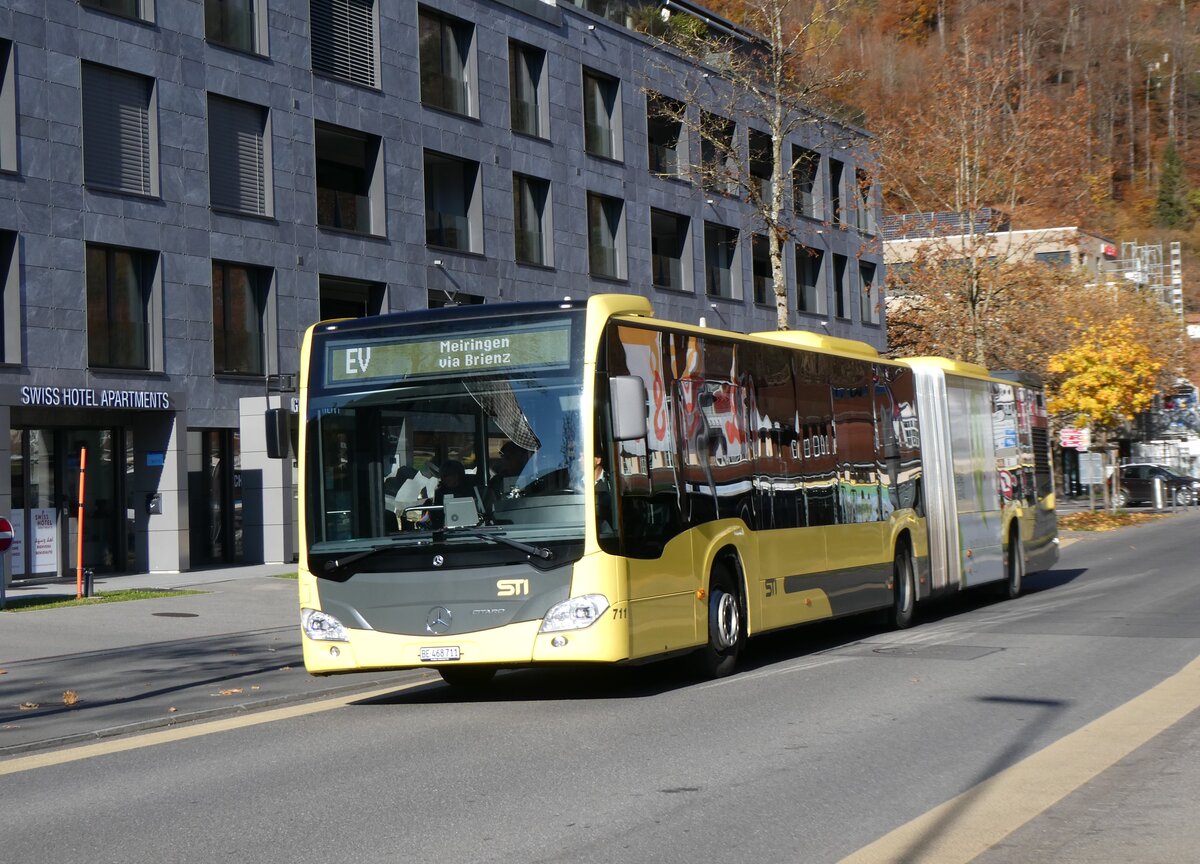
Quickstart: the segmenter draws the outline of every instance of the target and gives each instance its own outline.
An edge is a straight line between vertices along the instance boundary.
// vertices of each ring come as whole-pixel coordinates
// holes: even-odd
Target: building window
[[[262,5],[263,0],[205,0],[205,34],[207,41],[226,47],[250,53],[266,53],[258,47],[265,46],[265,16]]]
[[[10,41],[0,39],[0,171],[17,171],[17,118],[15,92],[15,53]]]
[[[583,86],[585,149],[588,154],[616,160],[621,160],[622,138],[618,80],[586,68],[583,72]]]
[[[705,256],[705,274],[706,292],[709,296],[733,299],[740,295],[740,275],[738,263],[738,229],[707,222],[704,228]]]
[[[149,369],[149,307],[156,260],[154,253],[135,250],[89,244],[86,248],[87,326],[88,364],[93,367]]]
[[[548,124],[548,110],[547,89],[543,79],[546,62],[546,51],[514,41],[509,41],[510,101],[511,125],[513,131],[537,137],[547,137]]]
[[[219,374],[261,375],[265,373],[264,352],[264,324],[266,299],[270,276],[270,270],[226,262],[214,261],[212,265],[214,370]]]
[[[480,198],[477,189],[479,173],[478,163],[425,150],[424,164],[426,245],[468,252],[481,252],[482,229]]]
[[[855,170],[855,188],[856,226],[860,233],[874,234],[876,232],[875,213],[873,206],[872,182],[868,173],[862,170]]]
[[[754,303],[768,305],[775,305],[775,285],[773,271],[770,258],[769,239],[766,235],[754,234],[752,240],[752,274]]]
[[[8,231],[0,231],[0,340],[0,362],[8,364],[18,364],[22,361],[20,316],[21,312],[17,233]]]
[[[619,199],[593,193],[587,194],[589,269],[592,276],[616,279],[626,279],[625,246],[625,229],[623,217],[623,202]]]
[[[343,318],[355,318],[378,314],[382,311],[385,287],[383,283],[335,277],[322,274],[319,278],[319,320],[329,320]]]
[[[860,319],[862,323],[876,324],[880,323],[878,290],[876,284],[876,264],[860,260],[858,265],[860,278]]]
[[[723,194],[733,194],[736,189],[737,173],[736,122],[708,112],[701,112],[701,158],[700,171],[701,183],[706,190]]]
[[[313,71],[366,86],[376,87],[378,79],[377,17],[374,0],[310,0],[312,65]]]
[[[824,217],[820,172],[820,154],[809,149],[793,146],[792,151],[794,208],[797,215],[820,219]]]
[[[771,136],[760,131],[751,129],[748,136],[749,150],[749,172],[751,181],[756,194],[761,202],[770,203],[773,191],[772,180],[774,162],[773,155],[773,145]]]
[[[689,260],[688,249],[689,219],[685,216],[654,209],[650,210],[652,282],[655,288],[680,291],[688,290],[687,272]]]
[[[550,235],[549,181],[513,172],[513,207],[515,258],[518,262],[539,265],[550,265],[547,240]]]
[[[1071,264],[1071,253],[1068,251],[1051,251],[1047,252],[1037,252],[1033,255],[1036,261],[1050,266],[1063,267],[1069,267]]]
[[[796,249],[797,297],[798,311],[806,313],[822,315],[826,314],[824,283],[824,251],[797,244]]]
[[[263,216],[270,215],[272,203],[271,187],[267,180],[271,175],[268,142],[268,113],[265,107],[209,94],[208,102],[208,134],[211,206],[216,208]]]
[[[384,235],[382,148],[379,137],[328,124],[317,122],[315,126],[315,140],[317,200],[317,220],[319,226],[364,234]]]
[[[686,108],[682,102],[652,92],[647,94],[647,129],[649,168],[650,172],[665,176],[676,177],[681,175],[687,163],[685,156],[687,151],[683,120]]]
[[[146,21],[154,21],[154,10],[152,0],[80,0],[81,5],[100,10],[125,17]]]
[[[849,286],[848,279],[848,260],[846,256],[834,252],[833,257],[834,272],[833,270],[835,302],[835,317],[839,319],[850,320]]]
[[[844,163],[838,160],[830,159],[829,164],[830,190],[830,216],[834,224],[845,224],[846,222],[843,206],[843,195]]]
[[[635,24],[631,17],[631,4],[620,0],[569,0],[576,6],[603,17],[625,27],[631,27]],[[657,10],[657,6],[652,8]]]
[[[84,170],[85,183],[91,187],[113,191],[150,196],[157,194],[157,138],[154,117],[153,79],[85,62],[81,66],[83,114]]]
[[[472,94],[470,69],[473,26],[465,21],[440,14],[422,7],[419,10],[419,33],[421,100],[426,105],[465,115],[473,115]]]

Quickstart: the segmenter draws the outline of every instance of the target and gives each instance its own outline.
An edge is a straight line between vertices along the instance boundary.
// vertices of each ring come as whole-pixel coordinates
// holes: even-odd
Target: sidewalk
[[[0,612],[0,756],[305,699],[433,676],[433,672],[367,673],[325,678],[310,677],[304,669],[300,650],[299,611],[296,580],[272,577],[296,572],[295,564],[234,567],[189,572],[121,575],[96,579],[96,592],[139,588],[188,589],[203,593],[78,607]],[[6,597],[45,596],[75,597],[75,584],[55,583],[8,589]]]

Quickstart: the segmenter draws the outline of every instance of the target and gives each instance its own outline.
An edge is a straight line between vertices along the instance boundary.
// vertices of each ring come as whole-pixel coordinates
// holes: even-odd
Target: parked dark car
[[[1181,505],[1188,506],[1200,499],[1200,479],[1181,474],[1167,467],[1150,463],[1137,463],[1120,466],[1120,486],[1115,495],[1115,503],[1118,507],[1136,503],[1154,503],[1155,495],[1155,480],[1162,480],[1164,503],[1169,505],[1173,501]]]

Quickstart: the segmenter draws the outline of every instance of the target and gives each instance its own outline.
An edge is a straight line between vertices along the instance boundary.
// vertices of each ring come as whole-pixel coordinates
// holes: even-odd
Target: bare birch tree
[[[864,133],[835,118],[829,94],[845,84],[856,72],[829,73],[825,58],[839,38],[838,12],[843,4],[797,3],[792,0],[744,0],[732,5],[737,22],[723,21],[669,1],[648,6],[633,16],[634,25],[669,50],[678,52],[694,61],[686,72],[666,63],[654,69],[654,81],[669,81],[672,92],[663,96],[648,90],[652,111],[679,127],[689,141],[698,141],[699,160],[678,166],[677,173],[693,181],[709,194],[732,196],[746,202],[752,229],[762,230],[768,240],[777,328],[783,331],[791,326],[784,263],[786,242],[798,235],[799,220],[792,179],[809,167],[804,162],[817,147],[858,145],[858,165],[869,165],[869,148]],[[873,173],[861,177],[868,192],[873,186]],[[844,207],[843,220],[857,212]],[[840,226],[839,214],[833,214],[834,226]],[[871,203],[870,196],[854,196]]]

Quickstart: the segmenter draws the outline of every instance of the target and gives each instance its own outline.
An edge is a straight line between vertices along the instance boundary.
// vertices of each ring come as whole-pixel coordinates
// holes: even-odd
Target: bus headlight
[[[311,609],[302,609],[302,629],[307,637],[316,641],[348,641],[345,628],[337,618],[324,612]]]
[[[585,629],[600,618],[609,607],[609,603],[605,595],[589,594],[568,599],[553,606],[546,614],[539,631],[545,633]]]

